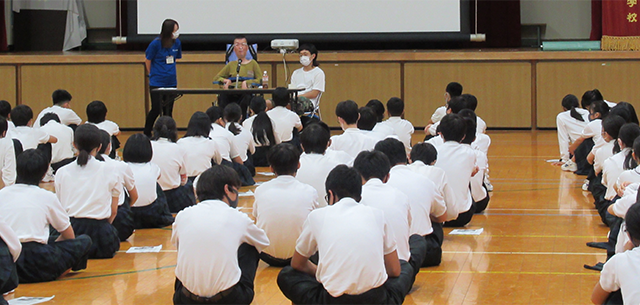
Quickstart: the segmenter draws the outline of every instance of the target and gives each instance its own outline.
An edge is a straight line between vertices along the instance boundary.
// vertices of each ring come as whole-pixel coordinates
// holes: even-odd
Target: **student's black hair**
[[[633,148],[633,144],[636,138],[640,136],[640,126],[634,123],[625,123],[620,129],[618,136],[619,141],[627,147],[629,148]],[[623,165],[623,169],[627,170],[632,169],[638,166],[638,165],[635,161],[632,156],[631,151],[629,151],[625,158]]]
[[[478,102],[477,98],[474,95],[470,94],[462,94],[461,97],[463,97],[465,99],[466,103],[466,109],[469,109],[475,112],[477,108]]]
[[[12,121],[15,125],[16,126],[27,126],[29,121],[33,119],[33,112],[31,108],[29,106],[25,105],[18,105],[12,109],[10,114]]]
[[[619,152],[620,148],[617,140],[619,133],[621,127],[626,123],[623,117],[613,114],[609,114],[602,122],[602,128],[608,135],[614,139],[614,146],[613,150],[612,150],[614,154]]]
[[[632,104],[622,101],[618,103],[614,107],[610,109],[609,114],[609,115],[613,115],[613,114],[621,116],[628,123],[634,123],[638,124],[638,118],[635,109]]]
[[[263,97],[256,96],[251,99],[250,108],[256,115],[253,121],[251,128],[252,135],[255,142],[261,145],[274,145],[276,141],[275,140],[274,132],[272,122],[269,117],[266,113],[266,102]]]
[[[466,144],[470,144],[474,141],[476,137],[477,117],[473,111],[469,109],[462,109],[458,114],[465,120],[466,126],[465,137],[461,141],[461,143]]]
[[[604,99],[602,95],[598,89],[592,89],[594,90],[589,90],[585,92],[582,96],[581,100],[581,104],[582,108],[587,109],[591,106],[592,102],[597,101],[603,101]]]
[[[368,180],[373,178],[377,178],[383,181],[389,173],[391,166],[388,157],[381,151],[374,150],[372,151],[363,151],[358,154],[354,161],[353,166],[360,174],[364,179],[364,180]]]
[[[40,126],[44,126],[45,125],[50,121],[52,120],[56,122],[60,123],[60,121],[59,116],[55,113],[51,112],[47,112],[49,113],[44,114],[40,121]]]
[[[52,99],[53,105],[68,102],[72,100],[72,98],[71,94],[67,91],[63,89],[56,89],[52,94]]]
[[[459,112],[464,109],[468,108],[467,106],[467,102],[465,98],[461,96],[459,96],[452,98],[448,103],[447,109],[451,109],[451,113],[455,114]]]
[[[266,111],[266,102],[263,96],[255,96],[251,98],[251,99],[249,107],[253,112],[253,113],[257,115],[258,113]]]
[[[274,104],[274,107],[279,106],[286,107],[289,103],[290,102],[288,90],[286,88],[282,87],[278,87],[273,91],[272,96],[272,100]]]
[[[0,116],[6,118],[4,119],[8,119],[9,116],[12,108],[11,104],[8,101],[4,100],[0,100]]]
[[[308,52],[312,55],[316,55],[313,61],[312,65],[315,66],[319,66],[318,61],[317,63],[318,55],[318,51],[316,47],[312,44],[308,43],[305,43],[298,48],[298,52],[305,50],[310,51]]]
[[[445,141],[451,141],[460,142],[465,135],[466,129],[466,123],[462,117],[457,114],[454,113],[445,115],[441,121],[440,126],[440,131]]]
[[[401,116],[404,111],[404,104],[403,100],[397,97],[393,97],[388,100],[388,101],[386,105],[390,116]]]
[[[0,116],[0,136],[2,136],[2,134],[8,130],[8,123],[5,117]]]
[[[209,137],[211,129],[211,122],[208,115],[200,111],[196,111],[191,117],[188,123],[186,134],[182,138],[199,136],[204,137]]]
[[[626,229],[632,242],[635,248],[640,245],[640,202],[637,200],[627,211],[625,215]],[[640,192],[638,192],[638,196],[640,197]]]
[[[404,144],[400,141],[394,138],[387,138],[375,144],[374,150],[379,151],[385,154],[389,160],[391,167],[400,164],[407,164],[407,156]]]
[[[123,161],[130,163],[147,163],[151,161],[153,155],[153,151],[151,143],[149,138],[145,135],[141,133],[137,133],[129,137],[123,149]]]
[[[346,100],[338,103],[336,107],[335,113],[337,117],[342,118],[345,122],[345,123],[349,125],[357,123],[358,117],[358,107],[357,103],[351,100]]]
[[[97,124],[105,121],[107,113],[107,107],[102,101],[96,100],[88,104],[86,108],[87,121],[91,123]]]
[[[300,154],[299,150],[293,145],[288,143],[281,143],[274,146],[268,151],[267,155],[267,159],[269,164],[277,175],[295,175],[298,169]]]
[[[450,97],[453,98],[462,94],[463,90],[463,86],[460,84],[456,82],[450,82],[446,87],[445,91],[448,93],[449,93]]]
[[[640,137],[639,137],[635,139],[633,143],[633,151],[635,155],[634,161],[635,159],[636,163],[640,163],[637,161],[640,160]]]
[[[153,127],[153,134],[150,140],[157,140],[161,138],[166,138],[175,143],[177,140],[177,128],[175,120],[171,117],[167,116],[162,116],[157,119]]]
[[[16,172],[17,174],[16,183],[21,184],[33,185],[38,186],[40,182],[47,172],[49,166],[49,162],[43,153],[36,149],[29,149],[22,152],[16,159]]]
[[[101,146],[99,150],[98,149],[98,154],[103,155],[101,154],[106,154],[110,153],[110,151],[108,152],[106,151],[109,146],[111,143],[111,137],[108,132],[104,131],[105,130],[100,129],[99,134],[100,132],[100,142]]]
[[[330,138],[330,132],[323,127],[318,123],[312,123],[304,128],[300,135],[300,142],[305,153],[310,154],[308,153],[324,154],[327,148]]]
[[[242,110],[240,106],[236,103],[229,103],[224,109],[223,114],[225,121],[230,122],[228,129],[231,132],[235,135],[237,135],[242,131],[238,127],[236,123],[242,118]]]
[[[610,109],[607,103],[601,100],[596,100],[598,101],[593,101],[590,105],[590,112],[593,113],[600,113],[600,119],[604,119],[608,114],[610,110]]]
[[[358,202],[361,200],[362,184],[362,178],[356,169],[343,165],[339,165],[329,172],[325,182],[325,190],[328,195],[330,190],[337,198],[334,199],[334,203],[343,198],[351,198]]]
[[[89,159],[91,151],[95,149],[100,147],[101,143],[100,129],[95,126],[91,124],[84,124],[77,127],[75,131],[74,138],[74,142],[78,152],[77,160],[76,161],[78,165],[82,166],[86,165]],[[95,158],[102,161],[102,158],[98,153]]]
[[[584,122],[584,118],[581,114],[577,112],[576,108],[580,107],[578,99],[575,95],[571,94],[568,94],[563,98],[561,103],[564,109],[569,110],[570,110],[570,113],[571,117],[579,121]]]
[[[357,128],[370,131],[374,128],[377,122],[376,114],[375,113],[373,109],[369,107],[361,107],[358,111],[360,117],[357,122]]]
[[[225,185],[228,185],[237,189],[241,187],[242,183],[236,171],[230,167],[222,165],[213,165],[212,167],[203,172],[198,180],[196,187],[196,195],[199,201],[212,200],[222,200],[226,194],[225,189]]]
[[[209,107],[206,111],[206,115],[207,114],[212,124],[216,122],[219,119],[223,117],[223,111],[220,107],[216,106],[211,106],[213,107]]]
[[[161,44],[162,48],[169,48],[172,46],[175,41],[173,38],[173,34],[175,26],[177,24],[179,28],[178,22],[172,19],[165,19],[162,24],[161,29],[160,36]]]
[[[385,108],[384,104],[380,101],[376,99],[371,99],[366,105],[366,107],[369,107],[373,109],[375,113],[377,118],[377,122],[381,122],[384,118]]]
[[[414,145],[411,150],[410,154],[410,158],[412,162],[421,161],[426,165],[430,165],[437,160],[437,149],[431,144],[426,142],[422,142]]]

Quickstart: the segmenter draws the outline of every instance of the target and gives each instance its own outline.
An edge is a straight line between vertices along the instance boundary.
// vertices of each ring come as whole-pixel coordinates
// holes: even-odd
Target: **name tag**
[[[172,56],[166,56],[166,64],[174,64],[174,57]]]

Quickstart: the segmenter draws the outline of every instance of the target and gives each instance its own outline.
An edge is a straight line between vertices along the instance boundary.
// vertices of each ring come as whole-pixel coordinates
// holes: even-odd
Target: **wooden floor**
[[[439,267],[423,268],[418,275],[412,291],[405,299],[406,304],[588,304],[592,288],[600,275],[596,272],[583,269],[583,264],[593,264],[606,258],[604,251],[586,247],[585,243],[591,241],[604,241],[608,230],[600,223],[590,195],[581,191],[583,178],[563,171],[544,161],[558,156],[556,131],[501,131],[488,133],[493,138],[489,154],[491,181],[495,189],[485,214],[475,215],[468,228],[483,228],[484,232],[478,236],[447,236],[451,229],[445,229],[445,241],[443,247],[443,262]],[[56,296],[49,304],[170,304],[173,290],[176,249],[170,243],[171,228],[138,230],[129,240],[121,244],[121,251],[111,260],[91,260],[86,270],[68,275],[64,279],[48,283],[20,285],[7,299],[22,296]],[[280,269],[271,267],[261,262],[255,279],[256,295],[253,304],[291,304],[278,289],[275,279]],[[150,246],[163,245],[161,253],[130,254],[124,253],[130,246]],[[245,212],[250,212],[254,197],[242,197],[240,205]],[[265,181],[271,177],[256,175],[256,181]],[[423,135],[416,135],[415,140]]]

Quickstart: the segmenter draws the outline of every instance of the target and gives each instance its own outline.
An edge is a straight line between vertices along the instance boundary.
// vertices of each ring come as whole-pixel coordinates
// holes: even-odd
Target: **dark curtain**
[[[602,0],[591,0],[591,15],[592,27],[590,36],[590,40],[600,40],[602,37]]]
[[[0,51],[8,51],[7,36],[7,31],[5,23],[5,2],[4,0],[0,0],[0,37]]]
[[[467,47],[518,48],[521,44],[520,0],[478,0],[478,33],[486,33],[486,41],[481,43],[465,43]],[[475,33],[475,5],[474,1],[470,1],[470,29],[471,33]]]

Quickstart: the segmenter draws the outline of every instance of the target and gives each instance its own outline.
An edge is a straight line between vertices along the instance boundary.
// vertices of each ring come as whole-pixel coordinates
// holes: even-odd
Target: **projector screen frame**
[[[258,34],[246,33],[244,34],[251,43],[257,43],[261,44],[268,43],[274,39],[297,39],[302,42],[325,43],[369,43],[392,42],[458,42],[469,41],[471,32],[470,29],[470,4],[471,0],[460,0],[460,32],[414,32],[392,33],[356,33],[352,32],[344,33],[297,33],[293,34],[281,33]],[[127,43],[149,43],[160,34],[138,34],[137,5],[137,0],[129,0],[127,3]],[[183,43],[212,43],[216,44],[231,43],[238,34],[181,34],[180,39]]]

